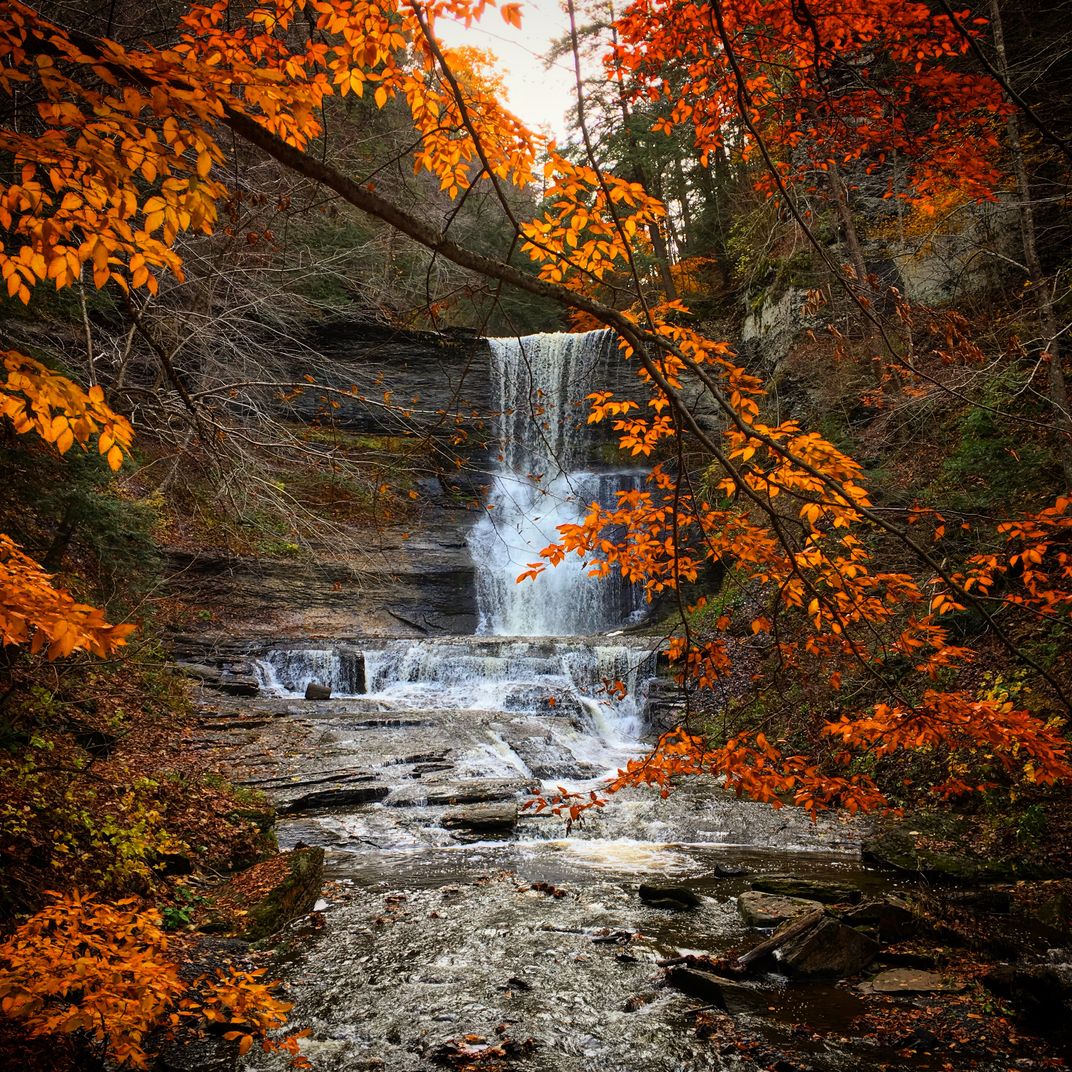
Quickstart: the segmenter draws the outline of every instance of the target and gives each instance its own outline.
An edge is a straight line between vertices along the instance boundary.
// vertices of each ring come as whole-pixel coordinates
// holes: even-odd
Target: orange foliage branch
[[[230,1030],[224,1036],[238,1041],[240,1053],[246,1053],[258,1038],[266,1050],[280,1049],[295,1055],[294,1067],[308,1067],[308,1062],[297,1056],[297,1036],[273,1040],[267,1035],[285,1024],[290,1005],[274,995],[275,983],[262,983],[263,971],[218,970],[213,977],[201,977],[191,985],[182,979],[156,912],[140,910],[134,898],[106,904],[76,891],[65,895],[51,894],[52,902],[25,922],[0,945],[0,1014],[18,1023],[30,1036],[80,1035],[91,1040],[117,1064],[139,1068],[148,1068],[150,1036],[155,1032],[170,1033],[186,1020],[228,1024]]]

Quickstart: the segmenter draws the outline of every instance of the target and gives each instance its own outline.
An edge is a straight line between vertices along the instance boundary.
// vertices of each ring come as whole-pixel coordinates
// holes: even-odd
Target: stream
[[[647,745],[656,640],[623,632],[643,618],[644,603],[636,589],[619,581],[592,579],[576,558],[523,586],[514,581],[564,523],[577,523],[591,501],[612,502],[615,489],[640,486],[644,471],[600,467],[585,420],[586,370],[611,339],[603,333],[491,341],[500,412],[498,464],[468,544],[477,570],[478,634],[396,640],[356,636],[318,647],[284,644],[261,652],[255,666],[262,690],[234,710],[272,722],[270,745],[254,733],[239,758],[248,783],[266,789],[281,806],[280,845],[324,845],[329,882],[323,931],[299,945],[286,970],[294,1021],[312,1029],[302,1051],[320,1071],[453,1068],[450,1045],[503,1046],[508,1068],[547,1072],[756,1068],[752,1059],[693,1030],[694,999],[660,986],[657,960],[689,952],[718,954],[760,936],[744,924],[735,902],[749,872],[834,877],[878,890],[884,881],[859,864],[860,829],[836,818],[811,822],[800,813],[737,800],[710,783],[692,782],[663,800],[655,792],[622,792],[566,834],[561,819],[520,807],[535,791],[592,788]],[[796,987],[772,977],[765,986],[731,996],[735,1023],[814,1068],[860,1068],[859,1048],[841,1038],[863,1003],[853,992],[822,983]],[[650,905],[637,896],[640,882],[682,884],[700,895],[699,908],[682,912]],[[280,1058],[250,1054],[247,1069],[281,1069]],[[330,700],[304,700],[310,681],[332,687]],[[626,685],[625,699],[610,699],[610,682]]]

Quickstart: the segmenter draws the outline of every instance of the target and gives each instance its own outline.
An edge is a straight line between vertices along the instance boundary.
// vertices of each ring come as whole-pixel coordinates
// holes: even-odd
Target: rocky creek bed
[[[234,780],[263,791],[277,808],[280,845],[325,849],[323,901],[274,936],[296,1023],[311,1029],[302,1049],[318,1070],[516,1069],[527,1072],[736,1069],[1059,1068],[1059,1047],[1033,1039],[1002,1014],[1031,988],[1021,968],[1003,981],[969,938],[971,926],[1003,928],[1009,941],[1041,950],[1058,939],[1002,906],[961,893],[939,911],[931,890],[916,879],[862,863],[866,825],[735,800],[711,784],[689,783],[665,799],[638,791],[625,792],[566,837],[561,821],[522,808],[530,794],[556,780],[583,785],[641,745],[624,730],[639,723],[588,704],[575,659],[573,679],[555,674],[574,642],[511,642],[509,668],[513,711],[477,698],[463,707],[456,683],[418,680],[438,663],[424,651],[409,655],[403,681],[380,678],[375,692],[307,702],[297,694],[234,695],[216,678],[199,690],[200,727],[191,743]],[[480,637],[422,643],[456,660],[463,649],[495,661],[502,653]],[[1040,981],[1036,967],[1034,1002],[1061,1004],[1057,988]],[[282,1059],[261,1054],[245,1058],[250,1071],[283,1068]],[[535,664],[541,672],[517,690]],[[561,699],[548,709],[548,688]]]

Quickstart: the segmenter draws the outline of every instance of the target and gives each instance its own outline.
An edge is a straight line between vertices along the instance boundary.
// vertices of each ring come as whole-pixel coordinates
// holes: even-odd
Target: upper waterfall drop
[[[586,564],[573,555],[556,568],[549,568],[534,582],[517,583],[517,577],[539,558],[540,550],[559,538],[558,525],[581,523],[592,501],[611,506],[617,490],[636,487],[643,474],[635,469],[609,469],[592,456],[593,436],[587,422],[586,399],[613,358],[614,334],[608,330],[578,334],[549,333],[517,338],[490,339],[493,387],[498,408],[496,420],[498,456],[484,514],[470,534],[469,546],[477,571],[478,634],[506,636],[560,636],[597,634],[624,624],[643,607],[640,593],[616,574],[604,579],[589,577]]]

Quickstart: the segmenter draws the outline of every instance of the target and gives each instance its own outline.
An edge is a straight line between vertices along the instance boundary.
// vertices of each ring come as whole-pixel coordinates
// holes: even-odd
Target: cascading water
[[[470,547],[477,571],[479,634],[511,636],[594,635],[619,626],[643,612],[640,591],[614,575],[602,579],[588,576],[587,565],[575,556],[544,572],[537,583],[517,583],[517,577],[539,558],[539,551],[559,538],[558,525],[581,523],[592,501],[612,506],[616,491],[636,487],[642,475],[636,470],[595,467],[584,399],[607,366],[613,344],[613,333],[601,331],[580,334],[549,334],[490,340],[493,382],[498,403],[497,432],[499,455],[484,515],[471,532]]]
[[[268,652],[257,665],[262,686],[283,695],[300,695],[311,680],[331,687],[335,696],[368,695],[369,701],[390,710],[491,711],[506,714],[573,717],[568,731],[552,723],[564,769],[556,771],[542,759],[533,766],[542,776],[567,778],[581,767],[590,775],[605,772],[639,749],[646,681],[655,669],[646,643],[604,636],[643,614],[642,593],[615,575],[597,579],[575,555],[532,582],[517,583],[516,578],[558,534],[558,525],[580,522],[593,501],[610,506],[618,490],[639,486],[642,470],[596,466],[585,397],[613,365],[613,333],[601,331],[580,334],[549,334],[490,340],[499,458],[484,513],[471,532],[469,547],[476,568],[478,637],[396,641],[362,645],[362,676],[343,652],[313,649]],[[625,698],[610,699],[622,684]]]

